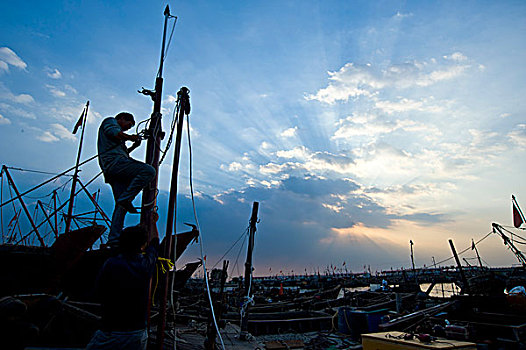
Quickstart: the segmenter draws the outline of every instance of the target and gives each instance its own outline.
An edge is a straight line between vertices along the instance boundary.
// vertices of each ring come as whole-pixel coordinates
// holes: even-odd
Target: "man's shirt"
[[[102,170],[105,175],[118,160],[120,158],[130,158],[125,145],[125,141],[117,139],[116,137],[122,130],[116,119],[113,117],[109,117],[102,122],[99,128],[97,145],[99,157],[99,164]]]

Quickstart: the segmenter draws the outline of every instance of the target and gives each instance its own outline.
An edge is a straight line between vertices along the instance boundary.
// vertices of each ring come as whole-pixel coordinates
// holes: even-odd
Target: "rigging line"
[[[501,225],[499,226],[513,229],[522,230],[526,230],[526,227],[518,227],[518,228],[513,226],[507,225]]]
[[[173,16],[169,15],[169,18],[174,18],[174,23],[173,21],[171,32],[167,46],[165,49],[163,53],[163,58],[162,63],[159,67],[158,74],[157,72],[157,77],[159,77],[161,76],[161,72],[160,70],[162,65],[166,59],[172,38],[177,20],[177,16]]]
[[[238,261],[241,253],[243,249],[245,242],[245,240],[244,240],[241,246],[237,256],[234,264],[231,270],[231,275],[233,275],[234,266],[235,267],[237,268],[237,272],[240,277],[241,275],[239,268]]]
[[[86,188],[102,174],[102,171],[101,171],[83,186],[86,187]],[[60,207],[57,208],[57,213],[59,212],[58,211],[63,209],[70,199],[68,198],[65,202],[61,203]],[[23,240],[31,235],[34,231],[34,229],[29,232],[29,233],[22,237],[22,233],[21,235],[22,239],[21,240],[17,242],[17,244],[21,242]],[[84,189],[79,189],[75,194],[75,196],[79,194]],[[37,229],[45,223],[45,221],[44,221],[37,225]],[[64,213],[61,220],[61,224],[64,219]],[[60,197],[58,197],[59,199],[60,201]]]
[[[203,254],[203,238],[198,220],[195,202],[193,185],[192,156],[192,151],[190,133],[189,115],[187,115],[187,129],[189,152],[189,178],[192,204],[195,222],[201,238],[199,241],[200,245],[201,257],[203,261],[203,268],[209,301],[212,317],[214,324],[216,332],[220,340],[223,350],[226,349],[217,323],[213,304],[210,292],[210,288],[206,268],[206,261]]]
[[[243,237],[245,235],[246,235],[249,229],[248,226],[247,228],[241,235],[233,244],[221,258],[219,259],[218,260],[214,266],[212,266],[212,269],[214,269],[221,261],[234,247]]]
[[[74,176],[72,175],[61,174],[55,173],[42,171],[29,169],[25,169],[16,167],[12,167],[6,166],[7,169],[19,171],[24,172],[36,173],[40,174],[49,175],[70,176]]]
[[[494,232],[492,231],[488,232],[483,238],[479,239],[478,241],[474,243],[475,247],[477,245],[488,237]],[[436,262],[436,265],[439,265],[454,258],[454,256],[452,256],[448,258],[438,262]],[[466,251],[470,250],[472,246],[471,245],[466,248],[458,253],[459,256],[466,252]],[[429,266],[425,268],[427,269],[431,267]]]
[[[526,238],[523,237],[519,235],[512,232],[513,231],[508,230],[505,228],[501,226],[503,230],[507,232],[511,235],[519,238],[522,240],[525,240],[526,242]]]
[[[151,117],[148,118],[144,120],[143,120],[137,124],[136,129],[136,134],[140,134],[142,131],[139,132],[139,126],[144,123],[148,123],[151,119]],[[145,125],[145,128],[142,130],[147,130],[148,126],[149,125]]]
[[[16,233],[15,231],[18,226],[18,230],[21,238],[23,236],[21,231],[20,222],[20,214],[22,210],[21,208],[17,217],[12,233],[13,232],[15,236],[13,237],[15,238],[9,240],[12,241],[16,238]],[[9,193],[12,198],[12,191],[11,187],[8,182]],[[14,204],[14,202],[12,202],[12,206],[15,213],[16,213],[16,208]]]
[[[159,150],[162,152],[162,156],[160,162],[159,160],[159,165],[161,165],[164,159],[167,154],[172,142],[173,138],[173,134],[177,124],[179,111],[180,109],[180,100],[179,96],[178,96],[172,116],[171,129],[170,134],[165,147],[165,150]],[[159,143],[159,147],[160,149],[160,145]]]
[[[4,206],[9,203],[16,200],[16,199],[21,198],[31,192],[51,182],[73,170],[78,166],[74,166],[53,177],[28,190],[22,193],[18,196],[7,201],[1,204],[0,203],[0,207]],[[78,164],[79,167],[99,157],[99,156],[111,151],[123,144],[119,143],[111,148],[101,153],[98,153],[91,157],[83,161]],[[102,173],[101,171],[97,177]],[[71,176],[70,180],[74,177]]]

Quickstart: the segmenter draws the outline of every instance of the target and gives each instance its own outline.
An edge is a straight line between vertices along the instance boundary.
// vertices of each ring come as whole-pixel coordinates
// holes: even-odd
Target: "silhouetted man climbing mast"
[[[101,124],[99,128],[97,145],[99,158],[99,164],[103,172],[106,182],[111,185],[115,201],[115,207],[113,212],[111,225],[108,240],[109,246],[114,246],[118,243],[119,237],[123,227],[126,212],[137,213],[137,210],[133,207],[132,202],[136,195],[155,177],[155,169],[149,165],[131,158],[128,154],[140,145],[141,141],[140,135],[131,135],[124,132],[134,126],[135,122],[132,114],[126,112],[122,112],[113,117],[106,118]],[[127,148],[125,144],[126,141],[133,141],[132,147]]]

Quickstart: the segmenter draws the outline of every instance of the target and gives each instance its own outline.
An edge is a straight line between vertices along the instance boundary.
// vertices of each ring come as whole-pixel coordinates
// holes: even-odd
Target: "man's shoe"
[[[127,212],[135,214],[139,213],[133,205],[131,201],[120,201],[122,202],[118,202],[118,206],[119,205],[124,208]]]

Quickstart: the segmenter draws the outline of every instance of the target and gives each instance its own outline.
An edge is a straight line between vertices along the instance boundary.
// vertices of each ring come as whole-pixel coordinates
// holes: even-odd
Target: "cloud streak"
[[[22,70],[26,69],[27,65],[14,51],[7,47],[0,47],[0,73],[9,71],[9,66],[12,66]]]
[[[379,90],[388,88],[403,89],[414,87],[426,87],[440,82],[458,77],[470,67],[465,56],[459,52],[446,57],[440,60],[432,59],[425,61],[412,61],[399,64],[392,64],[383,69],[371,64],[365,64],[347,63],[337,71],[329,72],[329,85],[314,94],[305,95],[307,100],[315,100],[329,104],[341,101],[345,102],[351,98],[375,96]]]

